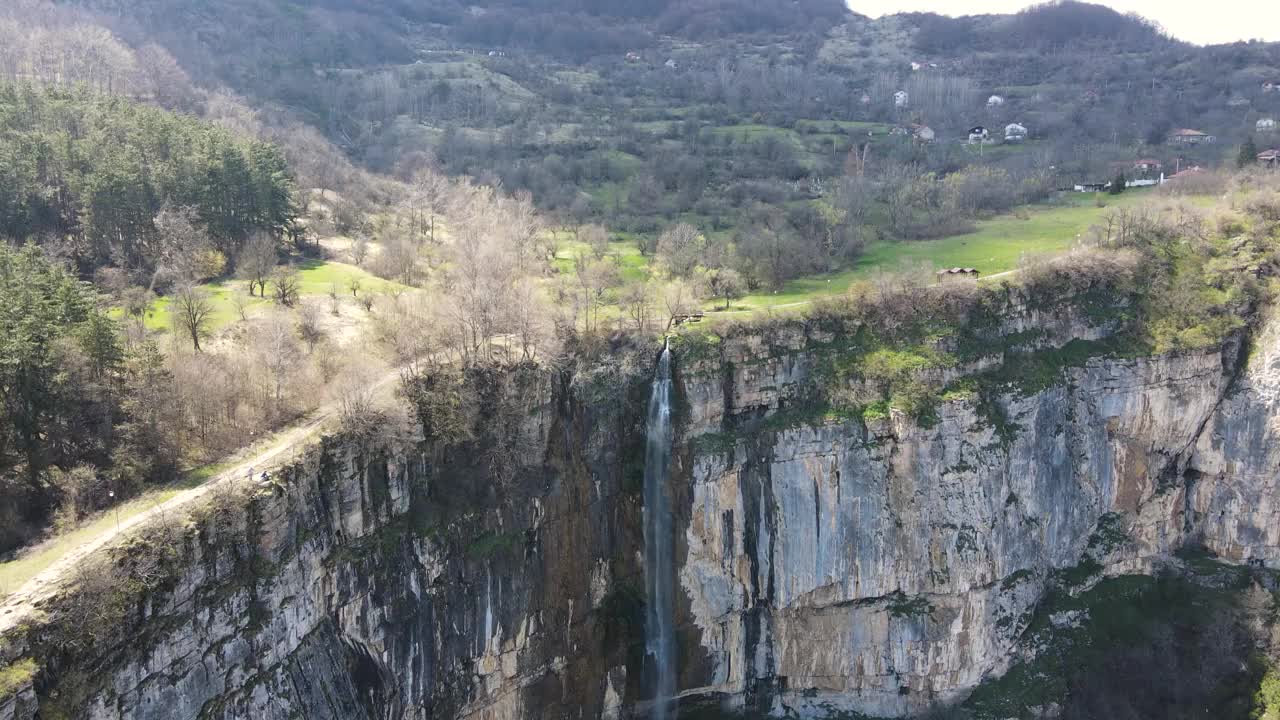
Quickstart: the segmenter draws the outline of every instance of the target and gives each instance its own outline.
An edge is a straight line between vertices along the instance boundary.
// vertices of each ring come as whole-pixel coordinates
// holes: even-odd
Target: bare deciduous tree
[[[598,328],[599,310],[605,302],[607,290],[617,284],[618,276],[616,265],[608,260],[594,260],[584,255],[579,255],[575,260],[575,276],[581,299],[582,316],[585,321],[584,331],[591,332],[593,328]]]
[[[668,318],[666,327],[669,331],[678,317],[695,313],[701,301],[702,293],[701,288],[695,283],[689,280],[675,279],[665,284],[661,290],[661,302]]]
[[[282,266],[275,269],[271,275],[271,282],[275,301],[282,306],[291,307],[298,302],[300,290],[300,283],[296,268],[289,266]]]
[[[587,245],[593,257],[597,260],[603,259],[609,250],[609,239],[607,230],[602,225],[592,224],[583,226],[578,229],[578,239]]]
[[[358,433],[369,433],[378,426],[383,416],[376,402],[375,387],[378,378],[377,374],[366,363],[355,363],[346,368],[338,382],[336,390],[340,416],[343,424],[348,430]]]
[[[619,300],[627,316],[637,332],[644,332],[650,326],[653,303],[652,298],[654,292],[648,283],[641,281],[634,281],[625,286],[621,292]]]
[[[339,374],[342,368],[343,360],[340,350],[334,343],[326,339],[320,342],[312,352],[312,360],[323,383],[330,384]]]
[[[698,229],[685,223],[680,223],[667,230],[660,236],[657,246],[657,254],[667,271],[675,277],[684,278],[691,276],[701,260],[702,246],[702,236]]]
[[[162,279],[178,283],[193,283],[221,273],[225,259],[215,250],[212,242],[204,228],[200,223],[194,208],[165,205],[153,220],[156,231],[153,239],[144,250],[152,269],[149,289],[154,290]]]
[[[292,324],[284,313],[278,311],[269,315],[261,326],[257,328],[252,339],[254,350],[267,376],[267,390],[271,409],[276,418],[287,417],[287,391],[292,380],[299,373],[302,356]]]
[[[206,291],[186,284],[171,299],[172,316],[175,330],[186,336],[192,343],[194,350],[201,351],[201,341],[209,336],[214,309]]]
[[[530,278],[522,278],[517,281],[513,294],[512,308],[515,314],[512,323],[512,335],[519,342],[522,360],[534,360],[547,357],[555,353],[554,343],[554,329],[550,324],[551,311],[546,307],[547,301],[543,292],[536,281]]]
[[[402,366],[428,359],[439,350],[439,321],[436,308],[439,298],[425,293],[415,293],[406,296],[400,301],[386,303],[374,317],[373,330],[380,344],[389,355],[391,362]]]
[[[235,309],[240,322],[248,322],[248,311],[250,304],[249,299],[239,293],[235,293],[231,295],[231,303]]]
[[[363,266],[369,254],[369,243],[366,237],[360,236],[353,241],[349,250],[353,263],[358,266]]]
[[[266,284],[278,261],[277,243],[268,233],[255,233],[244,245],[237,260],[236,270],[239,277],[248,281],[250,296],[254,295],[255,288],[260,289],[264,298],[266,294]]]
[[[320,309],[316,303],[304,301],[300,303],[297,309],[298,319],[298,334],[307,345],[309,352],[314,352],[316,345],[324,339],[324,331],[322,326]]]

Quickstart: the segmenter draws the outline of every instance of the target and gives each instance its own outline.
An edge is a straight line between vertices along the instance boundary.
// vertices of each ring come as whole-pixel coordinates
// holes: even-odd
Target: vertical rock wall
[[[678,430],[671,479],[675,504],[676,620],[682,706],[824,717],[842,710],[897,717],[958,698],[1010,662],[1027,617],[1052,577],[1090,561],[1115,574],[1148,571],[1186,541],[1201,542],[1227,559],[1279,565],[1273,440],[1280,343],[1266,332],[1237,383],[1239,346],[1145,359],[1096,358],[1066,371],[1064,381],[1029,395],[1010,393],[997,399],[1000,422],[976,399],[945,401],[929,428],[898,415],[876,421],[808,419],[777,422],[809,394],[827,334],[794,325],[770,336],[738,336],[703,358],[677,357]],[[33,657],[41,668],[34,681],[0,702],[0,720],[41,718],[285,720],[298,717],[385,720],[629,717],[646,707],[654,677],[645,662],[641,498],[647,357],[633,368],[546,375],[512,390],[522,403],[516,423],[476,418],[492,435],[448,445],[412,437],[329,440],[281,477],[181,527],[174,577],[130,603],[117,633],[91,647],[66,651],[50,641],[71,620],[74,593],[49,607],[48,624],[2,643],[5,660]],[[1108,332],[1076,318],[1023,309],[996,332],[1017,333],[1036,327],[1048,347]],[[142,541],[115,559],[126,572]],[[967,372],[1000,361],[986,357]]]

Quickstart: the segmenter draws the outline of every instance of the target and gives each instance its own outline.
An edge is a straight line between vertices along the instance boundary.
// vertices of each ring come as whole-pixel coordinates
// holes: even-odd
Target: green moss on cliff
[[[526,533],[522,531],[509,531],[507,532],[486,532],[471,543],[467,549],[468,555],[478,558],[491,558],[497,556],[509,554],[522,547],[526,538]]]
[[[898,618],[914,618],[931,616],[934,609],[931,602],[923,596],[909,597],[900,591],[896,591],[888,597],[888,603],[886,607],[891,616]]]
[[[35,660],[30,658],[22,658],[0,669],[0,701],[7,699],[20,691],[32,681],[39,668]]]
[[[966,701],[957,716],[985,720],[1033,717],[1035,710],[1057,704],[1073,717],[1248,718],[1266,666],[1255,653],[1260,638],[1255,636],[1257,622],[1271,623],[1276,608],[1271,594],[1254,585],[1250,570],[1208,562],[1203,568],[1184,574],[1106,578],[1089,590],[1077,594],[1053,589],[1035,610],[1022,643],[1035,651],[1035,658],[1017,663],[1003,676],[983,683]]]

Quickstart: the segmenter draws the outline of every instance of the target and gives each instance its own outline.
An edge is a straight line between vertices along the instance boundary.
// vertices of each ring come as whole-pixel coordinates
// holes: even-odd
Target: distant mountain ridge
[[[320,130],[356,160],[381,172],[407,172],[422,162],[529,190],[547,207],[564,209],[587,202],[617,210],[619,198],[600,183],[629,187],[641,162],[662,176],[664,152],[688,160],[700,132],[716,130],[715,140],[753,140],[769,125],[789,141],[760,151],[773,169],[763,173],[739,151],[724,152],[727,177],[713,168],[712,181],[792,181],[810,175],[829,178],[841,173],[849,145],[898,126],[927,125],[939,136],[933,149],[903,145],[872,153],[944,175],[972,163],[999,164],[1016,173],[1053,170],[1092,181],[1114,161],[1152,156],[1176,163],[1184,148],[1160,148],[1173,128],[1192,128],[1218,136],[1220,144],[1187,156],[1192,163],[1219,164],[1217,148],[1241,144],[1263,118],[1280,118],[1280,92],[1266,92],[1263,85],[1280,81],[1280,44],[1242,43],[1204,48],[1178,42],[1149,20],[1074,0],[1046,3],[1015,14],[948,17],[922,12],[869,19],[836,0],[493,0],[422,2],[400,0],[280,2],[269,0],[56,0],[98,12],[117,34],[139,47],[152,42],[168,48],[188,73],[207,86],[227,85],[260,106],[276,108]],[[955,145],[974,124],[1002,128],[1017,123],[1029,129],[1026,147],[973,157]],[[1258,137],[1258,147],[1273,147],[1280,138]]]
[[[917,28],[915,46],[923,52],[949,53],[1017,47],[1060,50],[1070,47],[1107,47],[1119,44],[1131,50],[1142,49],[1149,50],[1178,43],[1152,21],[1135,14],[1124,14],[1102,5],[1070,0],[1064,2],[1048,2],[1011,15],[976,15],[952,17],[930,13],[910,13],[901,15]]]

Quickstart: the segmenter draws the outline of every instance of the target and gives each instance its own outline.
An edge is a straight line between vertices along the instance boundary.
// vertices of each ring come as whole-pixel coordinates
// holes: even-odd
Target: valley
[[[1280,516],[1276,507],[1280,265],[1279,42],[1191,45],[1149,19],[1074,0],[1055,0],[1006,15],[902,12],[871,18],[837,0],[298,0],[9,0],[0,14],[0,720],[546,720],[551,718],[889,720],[1267,720],[1280,715]]]

